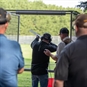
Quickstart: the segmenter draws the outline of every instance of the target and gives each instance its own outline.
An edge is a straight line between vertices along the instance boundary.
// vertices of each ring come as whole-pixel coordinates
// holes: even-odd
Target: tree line
[[[33,30],[37,32],[37,33],[42,35],[43,33],[48,32],[53,35],[58,35],[58,33],[60,29],[60,28],[65,27],[67,27],[70,31],[70,15],[66,14],[68,15],[20,15],[20,32],[19,30],[20,35],[34,35],[30,32],[28,31],[32,29],[33,29]],[[61,6],[50,5],[50,4],[48,5],[44,4],[42,0],[38,1],[34,1],[32,2],[28,0],[0,0],[0,6],[7,10],[70,10],[79,11],[77,12],[82,13],[82,10],[79,8],[71,8],[69,7],[65,8]],[[14,35],[17,34],[18,30],[18,16],[13,16],[12,14],[12,19],[10,24],[9,27],[8,31],[5,33],[9,35],[12,34]],[[74,15],[73,16],[74,18]]]

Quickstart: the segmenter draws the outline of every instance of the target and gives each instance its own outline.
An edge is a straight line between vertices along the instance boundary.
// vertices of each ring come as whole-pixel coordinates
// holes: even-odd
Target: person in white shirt
[[[57,61],[59,57],[61,52],[66,45],[71,42],[71,39],[69,37],[69,30],[65,27],[64,27],[60,29],[60,31],[59,35],[61,39],[61,41],[58,45],[56,55],[54,55],[47,49],[43,52],[48,56],[50,56],[53,60]]]

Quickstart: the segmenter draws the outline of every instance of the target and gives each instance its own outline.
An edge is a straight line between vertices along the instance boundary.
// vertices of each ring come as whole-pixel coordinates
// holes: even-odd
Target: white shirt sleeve
[[[61,52],[65,46],[65,43],[64,42],[60,42],[57,48],[56,57],[59,58]]]

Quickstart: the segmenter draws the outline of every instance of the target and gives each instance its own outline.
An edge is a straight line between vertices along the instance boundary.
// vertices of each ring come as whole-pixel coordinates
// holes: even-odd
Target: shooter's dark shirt
[[[68,85],[71,85],[66,87],[87,87],[87,35],[83,35],[83,36],[78,37],[76,41],[66,46],[63,51],[62,51],[60,55],[61,55],[58,62],[57,61],[57,65],[55,71],[55,79],[57,80],[61,80],[65,81],[68,80]]]
[[[55,52],[57,48],[57,46],[55,44],[51,43],[48,44],[48,43],[41,41],[39,43],[37,37],[31,44],[32,50],[33,48],[32,54],[32,58],[31,71],[33,75],[43,75],[48,73],[47,70],[48,70],[49,58],[48,56],[44,54],[44,50],[47,49],[48,49],[52,52]]]

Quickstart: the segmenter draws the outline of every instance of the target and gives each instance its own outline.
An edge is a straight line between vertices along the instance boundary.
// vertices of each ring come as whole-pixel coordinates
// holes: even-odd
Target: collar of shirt
[[[68,36],[64,38],[63,41],[64,41],[70,38]]]
[[[0,37],[5,37],[5,38],[7,37],[3,34],[0,34]]]

